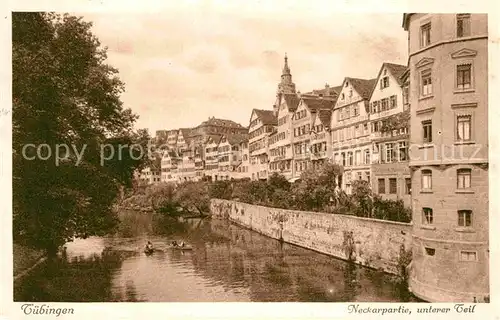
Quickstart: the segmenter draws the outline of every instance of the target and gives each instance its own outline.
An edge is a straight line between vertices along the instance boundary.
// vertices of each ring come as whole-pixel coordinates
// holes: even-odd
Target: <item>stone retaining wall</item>
[[[350,254],[353,261],[359,264],[394,274],[398,274],[398,261],[402,249],[411,251],[411,224],[357,217],[353,216],[279,209],[226,200],[211,199],[211,216],[228,220],[273,238],[278,239],[336,257],[347,260]]]

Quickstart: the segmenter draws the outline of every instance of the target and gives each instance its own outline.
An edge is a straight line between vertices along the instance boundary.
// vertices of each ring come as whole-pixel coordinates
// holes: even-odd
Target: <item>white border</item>
[[[0,65],[1,82],[0,91],[1,108],[11,109],[11,38],[10,11],[50,11],[67,12],[108,11],[118,12],[131,11],[136,12],[175,11],[178,7],[193,6],[208,2],[224,11],[244,14],[257,8],[266,11],[275,10],[293,19],[294,15],[299,15],[304,11],[317,11],[319,15],[332,15],[341,12],[383,12],[390,13],[417,12],[489,12],[489,122],[490,196],[490,254],[490,262],[491,304],[478,304],[472,317],[492,319],[500,315],[499,308],[494,305],[499,305],[498,292],[500,276],[495,271],[499,261],[500,247],[497,232],[500,226],[499,203],[500,186],[498,182],[500,147],[493,129],[500,123],[499,76],[499,18],[500,6],[496,0],[452,1],[419,0],[398,2],[389,0],[365,1],[354,0],[348,1],[283,0],[277,1],[224,1],[220,0],[206,1],[189,0],[184,2],[155,0],[144,1],[118,0],[75,0],[71,1],[27,0],[1,4],[0,35],[1,42]],[[179,303],[62,303],[50,303],[51,307],[73,307],[77,313],[70,318],[88,319],[93,318],[108,318],[131,319],[137,318],[194,319],[206,318],[213,319],[237,318],[242,319],[277,318],[311,319],[316,318],[333,319],[350,317],[347,311],[347,303],[197,303],[193,304]],[[1,233],[1,242],[2,261],[0,277],[0,319],[4,318],[13,319],[24,318],[20,308],[21,303],[12,303],[12,223],[11,219],[12,209],[11,113],[0,117],[0,175],[1,183],[0,202],[3,207],[0,216],[0,223],[4,228]],[[414,310],[411,316],[433,318],[456,317],[456,313],[444,314],[416,314],[416,304],[396,304],[360,303],[360,305],[376,307],[402,305]],[[386,318],[402,318],[400,314],[382,316]],[[453,304],[432,304],[440,307],[449,306],[453,309]],[[378,317],[371,314],[359,314],[355,316]],[[332,20],[333,28],[336,21]]]

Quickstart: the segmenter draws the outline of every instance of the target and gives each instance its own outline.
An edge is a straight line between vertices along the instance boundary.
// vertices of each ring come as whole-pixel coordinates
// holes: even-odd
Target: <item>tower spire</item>
[[[285,51],[284,63],[283,72],[282,70],[282,75],[290,75],[290,69],[288,65],[288,59],[287,54]]]
[[[295,89],[295,85],[292,80],[292,77],[288,63],[288,58],[287,53],[285,53],[284,60],[284,65],[282,70],[281,81],[278,85],[278,94],[292,94],[296,93]]]

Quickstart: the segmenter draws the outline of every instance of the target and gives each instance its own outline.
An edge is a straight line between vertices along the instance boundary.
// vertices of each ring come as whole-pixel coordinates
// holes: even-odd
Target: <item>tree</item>
[[[394,130],[398,130],[404,128],[408,128],[410,119],[410,115],[409,110],[405,111],[397,114],[390,117],[382,122],[383,124],[381,128],[380,127],[380,131],[384,133],[387,132],[391,132]]]
[[[340,178],[343,172],[343,168],[335,163],[325,162],[320,168],[311,168],[305,171],[301,175],[300,180],[293,185],[292,192],[296,204],[299,210],[307,210],[320,211],[325,209],[330,206],[333,201],[334,203],[338,194],[337,189],[337,182]]]
[[[122,185],[131,185],[133,171],[141,165],[141,160],[134,160],[130,152],[122,152],[121,160],[117,152],[102,164],[102,147],[109,144],[109,148],[135,142],[133,124],[137,117],[128,109],[124,109],[120,97],[125,85],[117,77],[117,70],[106,64],[106,48],[102,48],[98,40],[91,32],[91,24],[71,15],[31,12],[12,13],[13,107],[13,218],[14,240],[45,250],[53,257],[59,246],[75,237],[105,234],[116,225],[117,219],[110,209]],[[48,161],[36,156],[36,148],[24,149],[29,144],[40,146],[45,143],[52,152],[52,157]],[[63,153],[67,156],[59,162],[55,162],[53,157],[58,145],[65,145],[70,148]]]
[[[353,182],[352,202],[353,200],[354,213],[356,216],[367,217],[371,217],[371,213],[373,206],[372,192],[370,187],[367,181],[363,180],[357,180]]]
[[[185,182],[177,186],[174,197],[174,202],[184,209],[182,211],[192,212],[196,212],[201,215],[205,215],[209,212],[210,206],[209,188],[207,183],[199,182]]]

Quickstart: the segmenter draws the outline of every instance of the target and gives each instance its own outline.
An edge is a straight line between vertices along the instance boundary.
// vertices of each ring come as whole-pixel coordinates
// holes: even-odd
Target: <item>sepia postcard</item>
[[[385,1],[375,3],[332,1],[218,1],[146,2],[109,0],[11,4],[2,11],[2,59],[1,164],[3,216],[2,303],[0,319],[71,318],[273,319],[329,319],[359,317],[499,318],[495,301],[499,280],[493,271],[498,261],[498,178],[496,125],[498,120],[498,4],[485,2],[459,4],[448,1],[432,5],[411,6]]]

